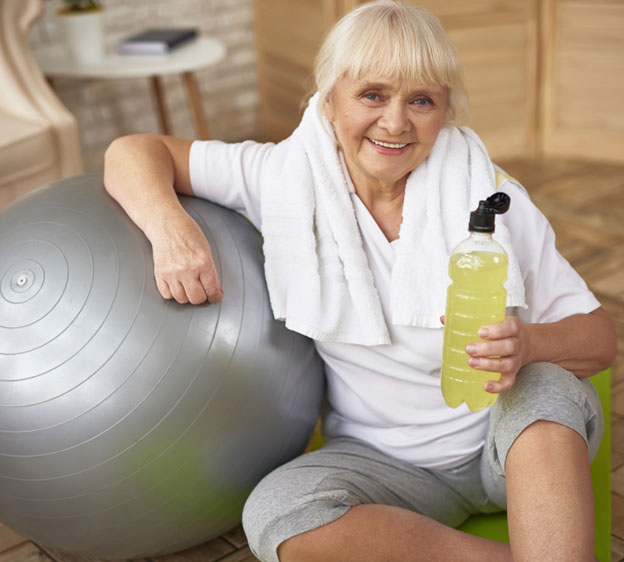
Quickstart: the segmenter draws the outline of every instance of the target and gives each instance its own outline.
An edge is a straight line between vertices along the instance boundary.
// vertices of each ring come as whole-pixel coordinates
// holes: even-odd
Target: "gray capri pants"
[[[502,511],[506,509],[506,498],[504,469],[506,456],[512,444],[522,431],[537,420],[546,420],[560,423],[577,431],[587,441],[590,460],[596,455],[603,431],[602,411],[597,393],[588,379],[579,379],[566,370],[549,363],[536,363],[521,369],[513,389],[500,395],[490,414],[490,427],[484,449],[477,457],[457,467],[441,470],[420,468],[387,455],[359,440],[348,437],[333,438],[319,450],[299,457],[272,472],[261,481],[247,500],[243,515],[243,525],[252,552],[263,562],[278,562],[277,547],[288,538],[332,522],[346,513],[351,506],[362,504],[379,504],[396,506],[417,512],[452,527],[458,526],[472,514]]]

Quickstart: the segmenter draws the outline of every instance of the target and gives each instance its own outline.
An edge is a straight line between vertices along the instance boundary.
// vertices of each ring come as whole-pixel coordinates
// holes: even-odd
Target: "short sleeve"
[[[511,236],[511,242],[522,272],[525,287],[527,310],[518,309],[518,315],[524,322],[542,323],[555,322],[574,314],[591,312],[601,305],[581,277],[556,249],[554,231],[546,218],[532,202],[524,189],[513,182],[507,181],[500,188],[511,196],[510,210],[503,216]]]
[[[275,150],[279,145],[249,141],[238,143],[227,143],[219,141],[194,141],[191,146],[189,158],[189,165],[191,188],[196,197],[203,198],[238,212],[248,218],[257,229],[261,230],[260,199],[264,178],[271,175],[277,155]]]

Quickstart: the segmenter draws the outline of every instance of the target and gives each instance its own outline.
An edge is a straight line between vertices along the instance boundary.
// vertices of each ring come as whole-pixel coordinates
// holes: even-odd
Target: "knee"
[[[328,483],[334,480],[331,475],[331,471],[314,461],[314,453],[309,453],[275,470],[263,479],[254,489],[246,501],[243,511],[242,522],[250,549],[256,557],[265,562],[278,562],[277,550],[279,546],[290,538],[321,526],[343,514],[349,508],[343,504],[347,492],[338,491]]]
[[[565,369],[550,363],[535,363],[525,367],[519,372],[513,388],[500,395],[491,412],[491,426],[488,438],[488,448],[492,464],[500,475],[504,475],[505,458],[511,446],[522,432],[533,424],[539,423],[534,429],[546,427],[545,423],[550,422],[574,430],[588,443],[591,459],[595,454],[602,432],[602,416],[599,399],[589,380],[581,380]],[[549,427],[554,430],[555,425]]]
[[[274,514],[276,506],[273,482],[275,478],[272,473],[257,484],[247,499],[244,506],[242,516],[242,524],[248,543],[249,548],[256,557],[262,560],[271,560],[267,557],[266,552],[266,531]]]
[[[554,403],[565,404],[582,404],[585,400],[585,391],[582,383],[575,375],[563,368],[552,363],[541,362],[527,365],[519,371],[514,386],[508,391],[501,394],[496,404],[496,409],[502,412],[511,411],[522,408],[529,404],[547,411]]]
[[[537,384],[549,387],[558,387],[578,380],[571,372],[556,364],[547,362],[530,363],[519,370],[518,377],[518,382],[526,384]]]
[[[564,424],[553,421],[542,419],[538,419],[523,429],[512,444],[511,449],[520,443],[524,443],[535,444],[539,450],[553,450],[553,445],[558,445],[565,442],[571,438],[585,444],[584,437],[576,430]]]

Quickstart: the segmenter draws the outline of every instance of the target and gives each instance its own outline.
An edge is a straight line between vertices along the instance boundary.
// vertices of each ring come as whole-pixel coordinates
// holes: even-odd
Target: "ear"
[[[329,122],[333,124],[335,117],[335,113],[333,103],[333,94],[331,91],[327,96],[324,103],[324,113]]]

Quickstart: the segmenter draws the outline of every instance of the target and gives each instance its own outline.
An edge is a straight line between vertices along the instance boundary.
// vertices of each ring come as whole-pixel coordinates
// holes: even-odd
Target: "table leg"
[[[151,80],[157,106],[159,122],[161,131],[165,134],[169,135],[171,130],[170,127],[166,107],[164,90],[158,76],[153,76]]]
[[[196,131],[198,138],[205,140],[210,138],[209,130],[203,109],[201,98],[198,86],[194,76],[191,72],[186,72],[182,75],[186,89],[189,103],[195,124]]]

